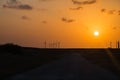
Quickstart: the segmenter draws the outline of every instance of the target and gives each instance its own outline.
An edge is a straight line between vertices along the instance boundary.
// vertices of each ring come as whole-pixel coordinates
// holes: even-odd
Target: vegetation
[[[24,49],[20,46],[10,43],[2,45],[0,45],[0,51],[5,53],[18,54],[22,54],[22,49]]]

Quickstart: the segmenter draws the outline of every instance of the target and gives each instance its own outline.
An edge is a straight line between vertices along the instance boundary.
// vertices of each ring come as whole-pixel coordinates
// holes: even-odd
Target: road
[[[27,72],[20,74],[18,74],[7,79],[5,80],[120,80],[115,75],[108,71],[96,65],[92,64],[88,61],[82,57],[81,56],[79,53],[75,53],[67,55],[65,57],[57,61],[51,62],[53,63],[46,64],[42,66]]]

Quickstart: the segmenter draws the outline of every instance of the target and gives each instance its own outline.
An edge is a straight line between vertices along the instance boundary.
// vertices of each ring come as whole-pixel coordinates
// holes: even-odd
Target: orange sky
[[[120,40],[119,33],[120,35],[120,14],[119,10],[120,8],[120,0],[72,0],[78,3],[71,2],[73,1],[71,0],[0,0],[0,44],[7,43],[14,43],[25,46],[40,47],[44,47],[44,41],[46,41],[48,45],[52,43],[59,42],[61,42],[61,47],[71,47],[76,48],[74,47],[81,48],[95,48],[108,47],[110,41],[113,42],[113,47],[115,47],[116,41],[116,40]],[[95,30],[99,31],[100,35],[98,36],[94,36],[93,34]],[[82,4],[86,1],[87,1],[86,4]],[[94,1],[96,2],[91,3],[89,2]]]

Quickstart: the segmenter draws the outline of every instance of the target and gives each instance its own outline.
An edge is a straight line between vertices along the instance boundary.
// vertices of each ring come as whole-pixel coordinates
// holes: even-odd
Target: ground
[[[13,54],[7,53],[9,54],[3,53],[5,54],[1,53],[0,60],[0,76],[1,74],[0,78],[3,79],[13,76],[17,74],[21,74],[25,72],[30,71],[39,67],[53,62],[56,61],[63,59],[63,58],[72,54],[77,54],[75,53],[79,54],[88,61],[89,61],[90,64],[94,64],[106,70],[107,71],[108,71],[116,76],[120,77],[119,76],[119,74],[120,70],[119,72],[120,56],[120,49],[109,49],[109,50],[112,54],[112,56],[114,56],[116,60],[118,65],[116,66],[111,58],[107,53],[106,49],[44,49],[28,48],[24,48],[22,52],[24,53],[20,55],[21,54]]]

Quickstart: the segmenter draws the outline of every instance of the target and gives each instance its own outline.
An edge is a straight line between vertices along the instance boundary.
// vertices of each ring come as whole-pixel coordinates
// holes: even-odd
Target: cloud
[[[16,3],[16,4],[21,2],[17,0],[7,0],[7,3],[10,4]]]
[[[41,1],[48,1],[46,0],[38,0]]]
[[[116,28],[118,27],[113,27],[114,30],[118,29]]]
[[[114,14],[115,12],[115,10],[110,10],[109,9],[108,14]]]
[[[76,0],[72,0],[73,4],[80,5],[87,5],[96,3],[96,0],[90,0],[82,1]]]
[[[120,10],[114,10],[116,9],[110,10],[104,8],[102,9],[101,10],[102,13],[107,13],[113,15],[120,15]]]
[[[42,23],[47,24],[47,21],[42,21]]]
[[[33,7],[27,4],[22,4],[20,1],[16,0],[10,0],[6,2],[7,3],[3,5],[3,8],[8,8],[15,9],[28,10],[32,10],[33,8]]]
[[[38,0],[40,1],[44,1],[42,2],[46,1],[50,1],[48,0]]]
[[[24,20],[28,20],[30,19],[26,16],[25,16],[20,17]]]
[[[70,10],[79,10],[84,8],[82,7],[79,7],[75,8],[70,8]]]
[[[102,11],[100,12],[106,12],[106,9],[104,8],[100,10]]]
[[[82,2],[74,0],[72,0],[73,4],[77,4],[81,5],[82,3]]]
[[[118,10],[118,15],[120,15],[120,10]]]
[[[63,18],[61,20],[64,22],[71,23],[69,22],[74,22],[76,20],[71,19]]]
[[[18,9],[22,9],[31,10],[32,8],[30,5],[26,4],[22,4],[18,6]]]

